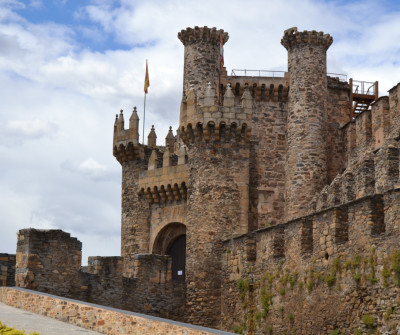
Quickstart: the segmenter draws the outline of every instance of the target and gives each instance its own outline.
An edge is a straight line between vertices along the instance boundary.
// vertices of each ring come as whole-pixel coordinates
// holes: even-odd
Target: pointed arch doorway
[[[186,227],[183,223],[174,222],[170,223],[160,230],[155,240],[152,253],[155,254],[166,255],[170,255],[172,259],[172,279],[179,281],[185,281],[186,253]]]

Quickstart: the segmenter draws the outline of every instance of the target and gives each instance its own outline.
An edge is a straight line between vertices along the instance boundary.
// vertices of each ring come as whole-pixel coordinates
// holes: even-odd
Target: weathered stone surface
[[[15,284],[15,273],[16,259],[16,255],[12,254],[0,253],[0,286],[14,286]]]
[[[21,290],[10,288],[0,287],[0,301],[13,307],[20,308],[35,313],[73,324],[84,328],[111,335],[127,334],[138,335],[148,334],[157,335],[173,335],[177,334],[194,335],[227,335],[234,334],[209,328],[197,327],[186,324],[174,322],[164,319],[156,318],[152,318],[142,314],[131,313],[126,311],[107,308],[74,300],[67,300],[60,297],[49,295],[45,295],[27,290]]]

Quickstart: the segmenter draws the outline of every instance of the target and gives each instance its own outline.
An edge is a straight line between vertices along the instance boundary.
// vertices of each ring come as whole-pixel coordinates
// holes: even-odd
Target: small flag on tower
[[[144,87],[144,91],[146,95],[148,92],[148,87],[150,86],[149,77],[148,68],[147,59],[146,62],[146,71],[145,76]]]
[[[220,59],[221,57],[220,62],[220,67],[221,69],[224,65],[224,57],[223,42],[222,31],[220,31]]]

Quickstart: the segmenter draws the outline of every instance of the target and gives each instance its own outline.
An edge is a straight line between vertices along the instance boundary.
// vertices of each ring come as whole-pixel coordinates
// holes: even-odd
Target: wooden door
[[[172,279],[181,281],[185,281],[185,273],[186,251],[186,235],[182,235],[173,242],[168,251],[167,254],[171,255],[172,261]]]

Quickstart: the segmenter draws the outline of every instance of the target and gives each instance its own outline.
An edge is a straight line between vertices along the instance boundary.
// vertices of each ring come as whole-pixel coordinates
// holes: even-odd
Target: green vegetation
[[[242,301],[242,303],[245,299],[246,292],[249,290],[249,280],[247,279],[240,279],[237,285],[238,289],[240,292],[240,297]]]
[[[362,320],[364,324],[365,324],[367,328],[373,328],[374,323],[375,321],[374,317],[368,314],[364,314],[362,317]]]
[[[396,284],[399,288],[400,286],[400,250],[398,250],[392,254],[392,268],[395,274],[396,282]]]
[[[7,326],[1,323],[1,320],[0,323],[0,334],[11,335],[25,335],[27,334],[23,331],[17,330],[13,328]],[[34,332],[29,335],[39,335],[39,333],[35,332]]]
[[[341,253],[329,263],[328,267],[317,260],[313,260],[308,267],[301,272],[286,265],[284,260],[280,260],[273,270],[268,270],[251,285],[249,278],[242,278],[236,283],[243,305],[243,323],[239,326],[235,326],[235,333],[250,332],[265,326],[266,334],[272,334],[272,326],[268,326],[270,314],[280,312],[282,320],[286,319],[294,325],[294,316],[285,312],[287,296],[290,300],[293,294],[310,294],[315,289],[326,287],[339,291],[347,284],[347,280],[353,278],[356,284],[365,287],[371,285],[379,285],[383,288],[388,288],[396,285],[400,287],[400,249],[385,256],[381,252],[371,248],[370,252],[361,256],[357,254],[351,256],[345,253]],[[360,320],[368,328],[370,333],[376,330],[376,320],[374,315],[364,314]],[[397,312],[396,305],[394,302],[382,316],[385,321],[389,321],[393,313]],[[361,330],[357,328],[352,330],[355,335],[361,334]],[[341,334],[339,330],[331,330],[330,335]],[[294,329],[287,329],[287,334],[291,333]],[[378,267],[378,255],[380,255],[379,263]],[[400,304],[400,297],[397,303]]]
[[[336,278],[337,277],[333,274],[329,274],[329,275],[325,277],[325,280],[328,286],[331,287],[335,284]]]
[[[237,325],[234,325],[234,330],[233,328],[234,333],[238,334],[242,334],[244,330],[243,326],[239,325],[241,326]]]
[[[391,272],[388,266],[388,261],[386,260],[384,260],[383,263],[382,275],[383,279],[383,284],[386,289],[389,285],[388,283],[388,279],[391,275]]]
[[[384,320],[387,321],[389,320],[391,315],[395,312],[396,308],[395,306],[390,306],[392,307],[389,307],[384,315]]]

